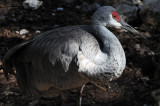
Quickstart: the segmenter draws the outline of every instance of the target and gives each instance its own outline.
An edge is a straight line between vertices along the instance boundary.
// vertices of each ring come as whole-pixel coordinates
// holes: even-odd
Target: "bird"
[[[122,46],[118,38],[107,28],[112,27],[119,29],[123,29],[139,35],[141,35],[140,33],[128,24],[121,18],[113,7],[109,6],[102,6],[95,11],[91,19],[91,25],[79,25],[63,27],[51,30],[38,35],[31,39],[23,42],[15,46],[8,51],[3,60],[3,69],[7,80],[9,78],[9,74],[15,75],[18,83],[19,87],[26,92],[33,95],[38,98],[43,97],[56,97],[60,95],[65,100],[65,92],[69,91],[69,90],[82,87],[83,89],[85,84],[89,83],[89,82],[97,86],[100,84],[104,84],[108,81],[119,78],[125,68],[126,63],[126,59],[124,51]]]

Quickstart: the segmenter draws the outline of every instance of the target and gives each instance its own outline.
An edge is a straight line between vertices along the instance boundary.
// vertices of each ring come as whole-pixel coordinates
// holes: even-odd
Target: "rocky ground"
[[[90,19],[93,13],[95,8],[105,5],[111,5],[121,0],[103,0],[100,2],[96,2],[96,0],[87,0],[84,4],[83,0],[77,0],[75,3],[74,0],[66,0],[67,2],[59,0],[52,1],[52,0],[43,1],[43,4],[37,10],[25,9],[22,5],[22,0],[1,0],[0,3],[0,67],[0,106],[27,106],[30,102],[34,100],[34,97],[29,96],[19,89],[14,76],[10,76],[10,80],[6,81],[3,73],[2,60],[7,51],[15,45],[23,41],[31,38],[35,36],[39,33],[42,33],[49,30],[60,27],[67,26],[75,25],[90,24]],[[82,105],[85,106],[153,106],[157,102],[152,95],[153,91],[159,88],[160,55],[160,34],[157,29],[153,29],[152,24],[145,24],[142,18],[138,16],[137,20],[133,20],[130,24],[135,27],[137,27],[137,30],[141,32],[149,40],[145,40],[138,36],[130,36],[131,34],[120,31],[116,31],[111,29],[121,42],[125,52],[127,60],[127,64],[122,76],[118,79],[111,82],[105,85],[107,89],[106,92],[100,89],[91,84],[87,84],[84,89]],[[62,104],[59,96],[55,98],[49,99],[42,98],[36,106],[58,106]],[[69,105],[75,106],[76,104],[77,90],[72,90],[70,98],[72,104]],[[98,3],[97,7],[87,9],[93,2]]]

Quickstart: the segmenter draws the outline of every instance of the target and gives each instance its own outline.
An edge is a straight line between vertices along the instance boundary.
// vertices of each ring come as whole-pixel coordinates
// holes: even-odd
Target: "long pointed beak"
[[[136,30],[128,24],[122,19],[121,18],[121,22],[120,22],[122,26],[120,27],[135,34],[138,35],[147,40],[147,38],[141,34]]]

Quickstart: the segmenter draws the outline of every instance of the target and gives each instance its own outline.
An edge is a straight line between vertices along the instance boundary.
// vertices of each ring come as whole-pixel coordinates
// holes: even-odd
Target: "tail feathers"
[[[8,74],[10,74],[15,75],[15,71],[13,63],[9,60],[8,59],[4,59],[3,64],[3,71],[5,76],[8,81],[9,79]]]
[[[30,42],[25,42],[23,43],[22,43],[13,47],[13,48],[8,51],[3,60],[3,69],[5,76],[7,80],[9,79],[8,74],[12,74],[15,75],[16,74],[15,71],[15,66],[14,68],[16,60],[19,53],[22,49],[22,48],[26,47],[29,43]]]

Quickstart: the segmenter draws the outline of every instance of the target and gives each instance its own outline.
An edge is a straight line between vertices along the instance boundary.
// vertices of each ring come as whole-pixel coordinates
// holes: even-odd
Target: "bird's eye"
[[[120,22],[120,19],[117,13],[118,12],[113,11],[112,14],[112,18],[114,19],[118,22]]]
[[[116,18],[116,15],[113,15],[113,18]]]

